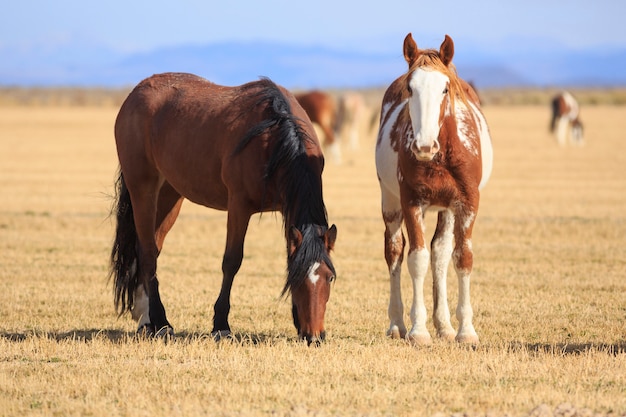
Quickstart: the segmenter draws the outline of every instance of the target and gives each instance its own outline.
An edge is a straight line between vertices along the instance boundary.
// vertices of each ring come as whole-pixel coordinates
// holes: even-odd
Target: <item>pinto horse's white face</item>
[[[407,146],[417,159],[423,161],[431,161],[441,147],[438,138],[444,115],[448,110],[449,102],[448,97],[449,77],[439,71],[418,68],[411,75],[408,82],[408,87],[410,94],[408,101],[408,107],[412,125],[413,137],[407,140]]]
[[[431,161],[440,149],[439,134],[445,116],[450,114],[450,71],[448,67],[452,60],[454,53],[454,45],[452,40],[447,34],[435,58],[419,49],[410,33],[405,39],[403,49],[404,56],[409,66],[409,72],[406,80],[409,96],[407,100],[413,136],[406,139],[407,147],[419,161]],[[426,59],[421,57],[431,57]]]

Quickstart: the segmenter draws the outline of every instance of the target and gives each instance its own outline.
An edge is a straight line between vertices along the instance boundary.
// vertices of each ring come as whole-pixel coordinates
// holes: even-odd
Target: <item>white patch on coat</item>
[[[381,119],[387,121],[380,127],[379,140],[376,147],[375,158],[377,173],[381,183],[394,195],[399,199],[398,168],[398,155],[391,145],[391,133],[400,113],[406,105],[407,100],[404,100],[393,109],[386,104],[383,107],[383,114],[392,113],[386,118]]]
[[[479,132],[481,151],[482,177],[478,187],[480,191],[487,183],[491,175],[493,168],[493,147],[489,129],[486,121],[480,109],[479,109],[472,103],[470,103]]]
[[[470,139],[469,129],[471,129],[471,125],[466,122],[473,119],[473,115],[472,115],[467,107],[461,102],[457,102],[456,107],[456,111],[457,133],[459,139],[465,148],[472,154],[476,156],[478,155],[478,150],[475,143]]]

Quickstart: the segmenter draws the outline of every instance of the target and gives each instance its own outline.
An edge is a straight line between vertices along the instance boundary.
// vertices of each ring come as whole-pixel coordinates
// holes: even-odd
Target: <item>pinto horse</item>
[[[480,109],[477,95],[468,83],[459,78],[453,65],[454,43],[447,34],[438,51],[433,49],[420,50],[409,32],[404,41],[404,56],[408,64],[408,72],[396,79],[386,91],[382,103],[380,126],[376,147],[376,167],[381,190],[382,214],[385,225],[385,256],[390,276],[390,299],[388,311],[390,324],[387,335],[393,338],[406,338],[417,344],[429,344],[432,339],[426,326],[427,316],[423,290],[424,280],[430,263],[433,275],[434,326],[440,338],[476,344],[479,339],[472,323],[473,312],[470,302],[470,278],[473,262],[471,238],[479,203],[479,190],[486,184],[492,169],[492,148],[488,126]],[[413,286],[413,302],[410,313],[412,326],[408,334],[404,323],[400,279],[406,241],[401,228],[405,223],[409,244],[407,262]],[[458,333],[452,328],[448,306],[446,283],[448,267],[452,258],[457,275],[459,287],[456,315],[459,323]],[[437,226],[431,243],[432,259],[426,246],[424,216],[428,209],[438,211]]]
[[[575,98],[568,91],[563,91],[555,96],[552,100],[551,105],[552,115],[550,127],[551,132],[556,135],[559,145],[566,145],[568,134],[571,138],[572,143],[582,145],[583,141],[583,126],[579,116],[579,105]]]
[[[326,208],[322,196],[323,154],[309,118],[290,92],[265,78],[236,87],[220,86],[191,74],[167,73],[151,76],[137,85],[122,105],[115,124],[115,135],[120,168],[117,184],[116,233],[111,256],[111,275],[114,280],[114,302],[120,315],[128,311],[138,323],[138,331],[157,336],[173,335],[173,329],[167,318],[158,290],[157,261],[165,238],[175,221],[185,198],[210,208],[228,211],[226,244],[222,265],[223,276],[221,289],[215,305],[212,334],[217,338],[230,334],[228,318],[233,280],[242,263],[245,236],[252,214],[266,211],[282,211],[287,253],[287,279],[282,294],[291,293],[293,320],[299,335],[310,344],[324,339],[324,315],[335,271],[329,255],[335,244],[337,228],[328,225]]]
[[[335,163],[341,163],[341,152],[339,144],[337,140],[337,116],[338,114],[337,105],[334,97],[327,93],[319,90],[314,90],[300,93],[294,95],[313,123],[319,127],[324,137],[323,144]]]

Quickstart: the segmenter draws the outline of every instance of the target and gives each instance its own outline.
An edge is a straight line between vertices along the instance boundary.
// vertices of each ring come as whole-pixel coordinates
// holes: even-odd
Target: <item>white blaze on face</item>
[[[414,140],[418,149],[422,147],[432,147],[436,142],[438,146],[438,137],[440,129],[440,118],[441,104],[445,97],[445,91],[449,82],[449,78],[445,75],[437,71],[430,71],[422,69],[418,69],[414,71],[409,84],[412,94],[409,100],[409,109],[413,130],[415,136]]]
[[[317,272],[320,265],[320,262],[316,262],[311,265],[311,266],[308,271],[307,275],[312,284],[315,285],[317,281],[318,281],[320,277],[318,273]]]

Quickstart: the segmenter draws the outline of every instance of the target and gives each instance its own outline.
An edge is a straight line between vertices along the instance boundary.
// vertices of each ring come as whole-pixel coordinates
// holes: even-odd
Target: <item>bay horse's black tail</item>
[[[123,175],[120,171],[115,187],[116,191],[114,206],[111,213],[116,215],[116,231],[110,258],[111,265],[110,278],[114,279],[114,299],[116,311],[121,315],[132,309],[134,300],[134,292],[138,284],[136,244],[138,240],[134,221],[130,195],[125,183]]]

